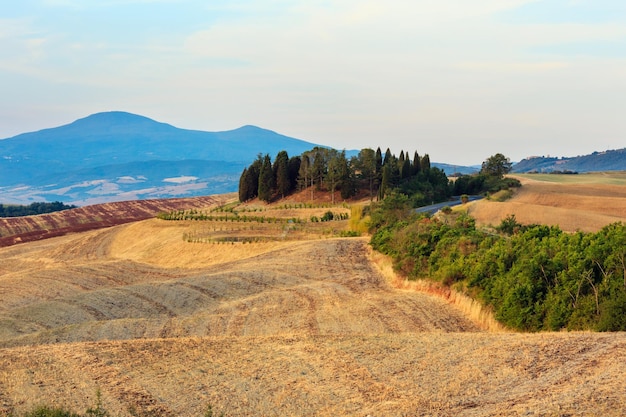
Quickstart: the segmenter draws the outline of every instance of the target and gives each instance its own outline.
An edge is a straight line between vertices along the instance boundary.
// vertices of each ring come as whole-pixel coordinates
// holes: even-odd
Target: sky
[[[433,161],[462,165],[478,164],[497,152],[515,161],[531,156],[573,156],[626,147],[626,2],[622,0],[233,0],[22,0],[1,2],[0,9],[0,138],[66,124],[94,113],[113,110],[128,111],[182,128],[210,131],[228,130],[250,124],[336,149],[389,148],[394,152],[427,153]]]

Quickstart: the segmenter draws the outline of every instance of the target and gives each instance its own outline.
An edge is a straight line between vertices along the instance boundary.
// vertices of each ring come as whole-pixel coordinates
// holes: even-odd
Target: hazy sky
[[[433,161],[475,165],[498,151],[515,160],[534,155],[574,156],[598,150],[626,148],[626,0],[305,0],[298,1],[280,0],[15,0],[0,4],[0,138],[65,124],[99,111],[120,110],[136,113],[183,128],[218,131],[252,124],[294,137],[338,148],[389,147],[394,151],[429,153]]]

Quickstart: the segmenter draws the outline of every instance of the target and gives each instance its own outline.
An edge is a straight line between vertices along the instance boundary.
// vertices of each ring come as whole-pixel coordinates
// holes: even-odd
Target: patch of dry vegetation
[[[100,390],[104,407],[114,415],[129,416],[129,407],[163,416],[202,416],[208,404],[229,416],[276,415],[328,416],[341,415],[620,415],[626,404],[622,381],[626,368],[626,334],[552,333],[526,335],[502,332],[487,313],[450,292],[422,283],[408,284],[394,275],[384,258],[374,258],[365,238],[335,238],[323,229],[328,224],[307,224],[306,238],[278,240],[284,225],[255,225],[232,222],[168,221],[154,219],[0,249],[0,415],[28,410],[43,402],[81,411],[94,404],[96,390]],[[209,236],[254,235],[276,238],[259,243],[192,243],[183,238],[193,233]],[[314,212],[282,208],[263,207],[284,217],[310,218]],[[346,219],[331,226],[338,230],[350,227]]]
[[[54,400],[81,411],[93,403],[95,390],[100,387],[104,407],[117,415],[127,415],[128,404],[166,416],[200,416],[209,404],[231,416],[282,415],[316,416],[413,415],[457,416],[575,415],[620,416],[625,405],[622,382],[626,366],[626,339],[623,334],[540,334],[436,333],[398,333],[379,335],[292,336],[193,338],[101,342],[5,349],[0,357],[0,407],[23,409],[38,400]]]
[[[593,182],[582,175],[552,175],[547,178],[554,178],[555,182],[541,181],[531,176],[519,177],[522,187],[514,193],[513,197],[503,202],[484,200],[468,204],[468,210],[471,216],[475,218],[480,225],[497,225],[510,214],[514,214],[521,224],[537,224],[558,225],[563,231],[577,231],[594,232],[611,223],[626,221],[626,186],[620,183],[612,185],[612,176],[593,176]],[[596,183],[603,177],[606,183]],[[567,182],[558,178],[567,176]]]

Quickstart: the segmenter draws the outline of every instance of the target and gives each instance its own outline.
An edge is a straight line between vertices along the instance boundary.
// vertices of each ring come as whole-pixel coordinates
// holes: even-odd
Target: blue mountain
[[[274,157],[280,150],[286,150],[289,155],[297,155],[318,145],[254,126],[245,126],[231,131],[211,132],[182,129],[135,114],[115,111],[94,114],[67,125],[19,135],[0,141],[0,203],[28,203],[34,201],[59,201],[83,204],[119,200],[203,195],[236,191],[240,172],[260,153]]]

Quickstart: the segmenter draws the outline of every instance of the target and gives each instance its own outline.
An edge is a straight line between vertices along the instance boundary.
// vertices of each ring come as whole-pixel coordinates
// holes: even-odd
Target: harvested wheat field
[[[366,238],[336,238],[334,233],[347,221],[306,226],[298,224],[183,221],[153,219],[3,248],[0,256],[0,415],[24,412],[41,403],[63,405],[80,412],[94,404],[97,390],[101,392],[103,405],[112,415],[129,416],[131,410],[143,415],[202,416],[209,405],[228,416],[388,416],[439,415],[443,416],[536,415],[622,415],[626,405],[623,383],[626,372],[626,334],[559,333],[523,334],[490,331],[444,299],[398,283],[373,264]],[[231,242],[232,234],[258,239],[251,243]],[[187,238],[202,235],[200,241]]]
[[[579,231],[591,232],[596,231],[609,224],[617,222],[626,222],[626,175],[622,173],[609,173],[603,174],[596,173],[592,174],[566,175],[526,175],[516,177],[522,182],[522,187],[516,191],[511,199],[501,202],[482,200],[471,204],[469,212],[481,225],[498,225],[500,221],[513,213],[521,224],[536,223],[540,224],[557,225],[564,231]]]

